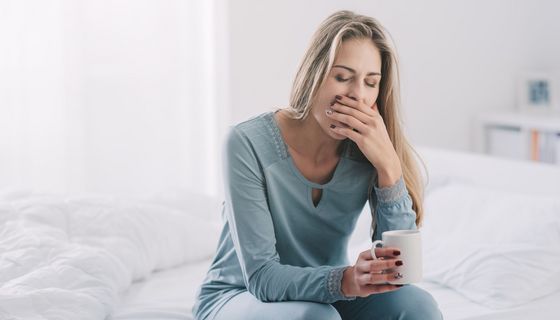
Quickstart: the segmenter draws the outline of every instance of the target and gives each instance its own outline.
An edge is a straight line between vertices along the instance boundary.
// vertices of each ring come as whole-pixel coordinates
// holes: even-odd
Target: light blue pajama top
[[[266,302],[294,300],[330,303],[347,298],[342,295],[340,289],[343,270],[350,264],[347,260],[347,244],[359,215],[368,199],[375,210],[376,227],[373,238],[378,239],[383,231],[399,229],[415,229],[415,213],[412,208],[412,202],[402,178],[389,188],[377,188],[376,170],[349,138],[343,141],[340,160],[330,181],[324,184],[317,184],[306,179],[298,170],[288,152],[273,112],[267,112],[231,127],[224,145],[224,162],[225,200],[222,214],[225,221],[214,260],[199,290],[193,313],[196,319],[212,319],[219,309],[232,297],[247,290],[258,299]],[[322,188],[322,196],[316,208],[312,202],[312,188]],[[368,187],[373,178],[375,183],[372,193],[368,194]]]

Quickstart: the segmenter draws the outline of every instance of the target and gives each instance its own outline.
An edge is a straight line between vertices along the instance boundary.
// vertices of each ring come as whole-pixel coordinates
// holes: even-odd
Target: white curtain
[[[174,188],[193,189],[208,194],[217,195],[221,193],[220,151],[227,115],[227,93],[219,70],[224,52],[217,47],[225,45],[218,29],[223,25],[214,1],[146,0],[65,0],[0,0],[0,189],[28,188],[50,192],[89,192],[138,196],[149,195]]]

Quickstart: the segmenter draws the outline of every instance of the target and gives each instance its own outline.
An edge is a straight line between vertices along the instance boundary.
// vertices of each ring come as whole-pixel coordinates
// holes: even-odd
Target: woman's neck
[[[292,152],[296,151],[299,155],[311,160],[316,163],[322,163],[330,160],[334,157],[340,157],[339,148],[342,141],[334,139],[327,135],[321,128],[311,113],[306,118],[302,120],[293,119],[288,116],[287,111],[281,110],[277,113],[279,122],[283,125],[283,135]]]

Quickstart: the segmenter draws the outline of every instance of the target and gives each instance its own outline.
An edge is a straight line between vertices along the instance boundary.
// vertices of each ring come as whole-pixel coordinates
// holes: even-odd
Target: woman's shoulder
[[[262,154],[269,154],[282,157],[281,141],[278,135],[277,128],[275,125],[274,112],[272,111],[268,111],[256,115],[236,124],[230,126],[226,141],[230,145],[234,145],[238,147],[242,145],[250,149],[255,153]]]
[[[234,129],[241,132],[245,132],[249,133],[253,131],[257,131],[262,130],[266,127],[267,118],[272,117],[272,111],[263,112],[252,116],[247,119],[230,126]]]
[[[271,132],[271,126],[270,122],[273,116],[271,111],[267,111],[253,116],[245,120],[232,125],[230,125],[228,133],[229,138],[235,137],[242,138],[248,140],[253,140],[261,138],[270,138]]]

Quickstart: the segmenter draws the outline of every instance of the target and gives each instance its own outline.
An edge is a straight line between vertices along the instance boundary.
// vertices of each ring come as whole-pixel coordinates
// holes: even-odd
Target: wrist
[[[389,187],[393,185],[399,180],[402,175],[402,170],[399,162],[396,166],[392,167],[384,167],[377,169],[378,179],[378,188],[380,188]]]
[[[346,297],[350,297],[354,296],[351,289],[352,287],[354,268],[352,265],[344,270],[342,279],[341,284],[341,291],[343,296]]]

